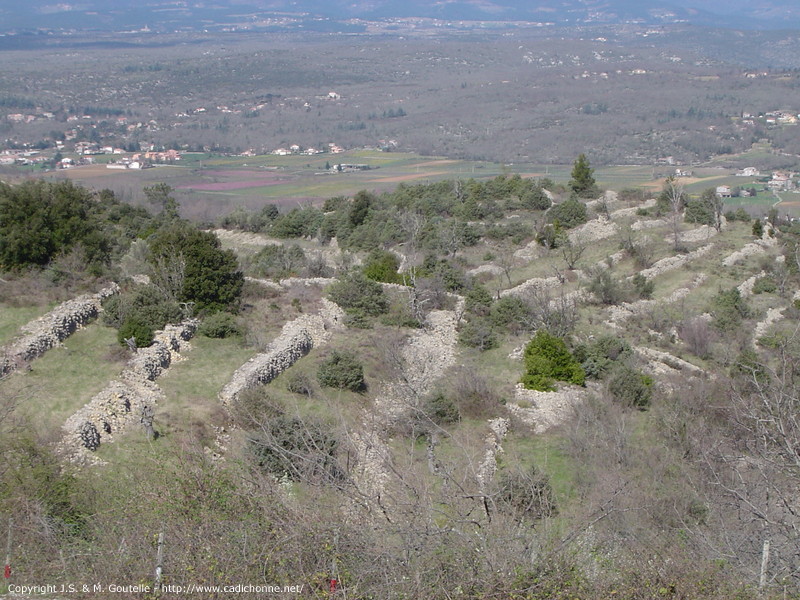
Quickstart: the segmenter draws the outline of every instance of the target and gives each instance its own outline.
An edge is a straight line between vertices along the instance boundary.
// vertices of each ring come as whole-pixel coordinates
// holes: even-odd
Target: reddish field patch
[[[221,170],[210,170],[206,169],[204,173],[214,176],[227,177],[231,177],[254,176],[260,178],[265,177],[265,170],[249,169],[245,169],[237,170],[233,169]],[[275,175],[267,175],[274,179]]]
[[[280,184],[282,182],[273,178],[268,179],[263,179],[244,181],[207,183],[189,184],[177,187],[177,189],[189,189],[199,191],[228,191],[242,189],[271,186]]]

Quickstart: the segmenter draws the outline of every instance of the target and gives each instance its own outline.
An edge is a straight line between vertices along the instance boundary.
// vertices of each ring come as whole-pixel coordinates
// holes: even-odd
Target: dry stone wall
[[[337,305],[323,298],[322,307],[317,314],[303,315],[285,324],[279,336],[269,346],[265,352],[254,357],[235,371],[230,381],[224,386],[219,395],[221,402],[227,406],[234,402],[243,391],[270,382],[304,356],[313,348],[327,342],[333,330],[343,326],[344,313]]]
[[[457,346],[457,326],[464,307],[464,299],[458,297],[454,311],[439,310],[430,312],[423,328],[414,334],[402,350],[403,368],[398,381],[394,381],[383,384],[374,402],[373,409],[365,413],[359,427],[351,433],[351,442],[355,455],[355,465],[352,471],[353,479],[363,499],[360,505],[374,515],[385,513],[389,508],[381,500],[391,479],[391,452],[386,440],[387,430],[391,424],[409,416],[421,398],[432,390],[436,382],[455,361]]]
[[[101,304],[104,299],[119,292],[119,286],[115,282],[95,294],[86,294],[65,302],[43,316],[22,327],[23,336],[7,345],[0,353],[0,377],[4,377],[21,366],[37,358],[67,338],[80,328],[96,318],[102,309]]]
[[[562,285],[561,281],[556,277],[549,277],[547,278],[532,278],[514,287],[500,291],[500,297],[511,296],[522,296],[532,291],[537,292],[554,290]]]
[[[98,462],[91,454],[103,443],[111,441],[114,435],[142,421],[143,414],[154,409],[163,394],[154,381],[189,348],[188,342],[193,336],[199,322],[193,319],[179,325],[169,326],[157,333],[151,346],[139,349],[121,374],[89,402],[67,419],[62,429],[64,433],[60,448],[62,452],[70,461],[79,463]]]
[[[726,257],[722,262],[723,266],[733,266],[738,262],[752,256],[764,253],[769,248],[777,245],[777,238],[770,234],[771,230],[766,229],[761,238],[749,243],[739,250]]]
[[[571,230],[568,235],[570,242],[588,244],[608,238],[617,234],[618,230],[617,224],[604,217],[592,220],[584,224]]]
[[[501,445],[509,430],[510,422],[507,418],[499,417],[488,421],[491,432],[485,439],[485,446],[484,459],[479,466],[476,476],[481,492],[485,494],[494,478],[497,468],[497,456],[503,453],[503,449]]]
[[[658,309],[661,306],[668,304],[675,303],[689,295],[690,292],[701,285],[706,281],[707,277],[705,273],[699,273],[689,284],[673,291],[670,295],[660,299],[642,300],[631,303],[624,302],[609,308],[609,318],[605,323],[614,328],[620,328],[623,322],[634,316]]]
[[[773,325],[784,318],[784,312],[786,308],[777,307],[773,308],[769,308],[763,320],[755,325],[752,343],[753,347],[757,349],[759,339],[765,336]]]

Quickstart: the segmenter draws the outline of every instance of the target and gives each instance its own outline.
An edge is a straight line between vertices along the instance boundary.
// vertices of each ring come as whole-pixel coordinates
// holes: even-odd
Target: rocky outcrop
[[[715,236],[719,233],[716,228],[706,225],[702,225],[699,227],[694,229],[683,231],[679,233],[679,242],[685,243],[700,242],[707,242],[710,238]],[[671,243],[674,241],[674,237],[671,235],[664,238],[666,242]]]
[[[635,221],[631,226],[632,231],[640,231],[640,230],[656,228],[661,227],[665,227],[670,224],[667,220],[663,219],[655,219],[651,220],[641,220]]]
[[[119,377],[91,399],[92,400],[67,419],[63,427],[64,434],[60,447],[62,453],[72,462],[98,462],[91,455],[101,444],[111,441],[114,435],[123,431],[133,425],[142,423],[148,412],[152,415],[152,411],[163,394],[154,381],[189,348],[188,342],[193,336],[199,322],[193,319],[179,325],[169,326],[157,333],[151,346],[139,349]]]
[[[332,330],[343,326],[344,313],[337,305],[323,298],[322,307],[318,313],[303,315],[283,326],[281,333],[269,346],[266,351],[254,357],[235,371],[229,382],[224,386],[219,395],[221,402],[228,406],[245,390],[270,382],[304,356],[314,347],[321,345],[329,339]]]
[[[646,347],[634,347],[634,351],[639,358],[645,363],[645,369],[652,374],[658,376],[680,373],[684,376],[709,377],[713,378],[714,376],[703,369],[669,353]]]
[[[467,274],[474,277],[487,273],[493,276],[498,276],[503,275],[505,271],[502,267],[492,264],[485,264],[474,268],[470,269]]]
[[[95,294],[83,295],[63,303],[45,315],[27,324],[22,328],[23,336],[9,344],[0,353],[0,377],[7,375],[21,366],[37,358],[67,338],[80,328],[96,318],[102,309],[101,304],[104,299],[119,292],[119,286],[114,283]]]
[[[630,217],[637,217],[637,211],[655,206],[658,202],[654,199],[649,199],[642,204],[636,206],[614,210],[610,215],[613,220]]]

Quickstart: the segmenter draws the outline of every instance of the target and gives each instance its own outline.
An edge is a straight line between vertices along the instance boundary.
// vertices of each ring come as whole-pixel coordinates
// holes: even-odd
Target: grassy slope
[[[48,305],[42,306],[23,306],[22,307],[1,305],[0,308],[0,345],[7,343],[20,333],[19,329],[28,322],[39,317],[48,312],[52,307]]]
[[[21,410],[43,429],[60,427],[68,416],[86,403],[123,369],[123,363],[109,354],[117,345],[116,330],[95,322],[75,333],[60,346],[52,349],[34,362],[30,371],[15,374],[0,382],[0,393],[16,395],[22,399]]]

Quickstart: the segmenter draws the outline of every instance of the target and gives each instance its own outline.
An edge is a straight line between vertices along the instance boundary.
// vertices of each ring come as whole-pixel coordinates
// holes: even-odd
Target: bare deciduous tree
[[[664,192],[669,203],[669,218],[672,231],[673,243],[673,248],[676,252],[681,249],[680,238],[680,228],[682,220],[682,213],[685,201],[685,193],[683,183],[679,182],[675,177],[671,176],[665,181]]]
[[[182,253],[175,251],[167,255],[159,256],[155,257],[155,263],[151,265],[149,276],[152,284],[167,300],[178,301],[183,288],[185,279],[186,261]]]
[[[559,246],[560,252],[569,270],[574,270],[577,263],[581,258],[588,247],[588,243],[581,237],[577,237],[572,241],[568,236],[564,236]]]

